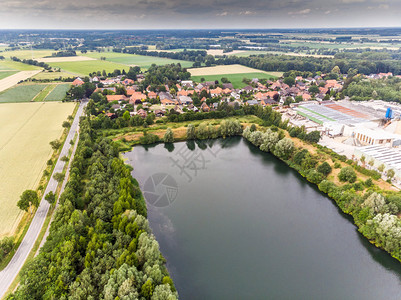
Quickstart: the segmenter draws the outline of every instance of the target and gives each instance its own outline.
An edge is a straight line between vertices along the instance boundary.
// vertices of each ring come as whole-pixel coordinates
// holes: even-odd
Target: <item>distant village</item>
[[[145,74],[138,74],[136,81],[120,76],[104,79],[96,76],[88,79],[97,86],[95,91],[106,96],[107,101],[112,104],[109,111],[105,112],[108,117],[116,118],[115,112],[124,109],[128,103],[131,107],[130,115],[139,115],[144,118],[152,111],[157,117],[161,117],[173,109],[177,114],[189,111],[200,112],[209,112],[217,109],[220,103],[224,103],[235,108],[244,105],[251,105],[272,106],[276,108],[284,106],[295,106],[300,103],[313,100],[320,102],[326,100],[336,100],[345,98],[340,93],[343,88],[344,80],[325,79],[326,74],[305,78],[301,76],[296,77],[293,83],[287,84],[283,78],[274,81],[266,80],[262,83],[256,78],[249,80],[249,84],[240,89],[234,88],[232,83],[221,83],[214,81],[195,82],[191,80],[180,81],[174,86],[165,86],[166,91],[154,92],[149,85],[145,89],[141,83],[144,79]],[[367,76],[365,78],[377,79],[392,76],[392,73],[381,73]],[[72,86],[79,86],[85,83],[81,78],[77,78],[72,82]],[[117,87],[121,87],[122,85],[127,93],[117,94]],[[195,92],[198,101],[194,101]]]

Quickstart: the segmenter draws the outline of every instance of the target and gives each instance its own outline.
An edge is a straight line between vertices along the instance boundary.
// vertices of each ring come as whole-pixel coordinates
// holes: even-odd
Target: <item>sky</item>
[[[204,29],[243,28],[314,28],[337,27],[401,27],[401,0],[95,0],[0,0],[0,28],[5,29]]]

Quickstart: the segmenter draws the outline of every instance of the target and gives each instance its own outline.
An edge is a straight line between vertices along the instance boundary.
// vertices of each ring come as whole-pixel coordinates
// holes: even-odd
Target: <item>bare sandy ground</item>
[[[208,51],[207,49],[207,54],[210,55],[216,56],[217,55],[232,55],[240,53],[247,52],[243,50],[236,50],[229,52],[223,53],[223,50],[221,49],[209,49]]]
[[[225,74],[231,74],[252,73],[266,73],[266,72],[259,70],[240,65],[221,65],[219,66],[210,67],[198,68],[188,69],[192,76],[214,75]]]
[[[41,70],[34,70],[32,71],[21,71],[13,75],[7,77],[1,80],[0,81],[0,92],[5,90],[17,84],[19,81],[27,79],[41,72]]]
[[[84,61],[95,60],[94,58],[82,56],[74,56],[70,57],[58,57],[42,58],[36,59],[40,62],[50,63],[55,62],[69,62]]]

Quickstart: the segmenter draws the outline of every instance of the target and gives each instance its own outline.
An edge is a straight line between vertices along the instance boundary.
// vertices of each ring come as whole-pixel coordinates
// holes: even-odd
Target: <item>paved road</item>
[[[35,243],[42,228],[50,206],[48,202],[44,198],[44,196],[51,191],[55,192],[58,182],[53,179],[53,175],[62,171],[64,167],[65,163],[59,159],[57,162],[50,180],[48,184],[43,197],[30,226],[23,240],[12,259],[7,266],[7,267],[0,272],[0,299],[3,298],[9,287],[16,277],[24,264]],[[86,105],[86,103],[81,103],[79,107],[61,152],[59,158],[68,155],[68,152],[72,146],[71,146],[70,142],[78,131],[79,119],[83,112],[83,109]],[[62,185],[62,192],[65,185]]]

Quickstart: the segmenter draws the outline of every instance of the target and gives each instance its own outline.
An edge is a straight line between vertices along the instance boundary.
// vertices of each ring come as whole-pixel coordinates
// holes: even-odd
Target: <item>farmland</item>
[[[0,60],[0,70],[7,70],[26,71],[37,70],[41,70],[42,68],[31,65],[25,64],[20,62],[16,62],[11,60]]]
[[[67,91],[69,90],[71,85],[69,84],[58,84],[47,96],[44,100],[47,101],[59,101],[63,100],[66,95]]]
[[[86,54],[86,56],[98,59],[105,56],[107,61],[128,65],[133,65],[138,66],[144,69],[148,69],[152,64],[161,65],[169,64],[176,63],[174,64],[180,63],[182,67],[188,68],[192,66],[194,62],[166,58],[147,56],[131,54],[120,53],[112,52],[103,52],[99,53],[90,53]]]
[[[33,79],[42,80],[52,80],[62,78],[67,78],[74,77],[74,75],[70,73],[64,72],[40,72],[32,77]]]
[[[13,75],[18,72],[16,71],[0,71],[0,80],[12,75]]]
[[[83,56],[71,56],[67,57],[49,57],[37,59],[40,62],[48,63],[57,62],[68,62],[83,61],[94,60],[94,59],[89,57]]]
[[[7,58],[10,58],[12,55],[21,59],[36,59],[41,58],[47,56],[51,56],[51,54],[57,51],[51,50],[17,50],[13,51],[6,51],[0,52],[0,55],[2,55]]]
[[[45,89],[47,85],[41,84],[37,84],[35,85],[19,85],[0,93],[0,104],[3,103],[28,102],[31,101],[44,89]],[[4,109],[3,105],[1,108]]]
[[[273,75],[265,73],[257,72],[253,73],[249,73],[227,74],[210,75],[198,76],[192,76],[191,79],[197,82],[201,82],[201,78],[204,78],[206,82],[207,81],[213,81],[217,80],[221,83],[221,78],[225,77],[226,78],[232,83],[234,88],[241,88],[247,85],[247,84],[243,82],[244,77],[245,78],[250,79],[256,78],[261,79],[275,79],[278,77]]]
[[[99,60],[90,60],[88,61],[62,62],[57,62],[49,63],[49,65],[55,68],[61,68],[61,70],[75,74],[84,76],[90,73],[104,70],[108,73],[110,73],[117,69],[121,70],[125,69],[127,71],[129,70],[129,66],[117,63],[107,61]]]
[[[222,66],[208,67],[202,68],[188,69],[192,76],[203,76],[212,75],[231,74],[255,73],[262,73],[267,74],[266,72],[259,70],[240,65],[220,65]]]
[[[52,152],[49,142],[61,136],[62,130],[61,124],[73,111],[75,105],[71,103],[45,103],[22,103],[0,104],[0,183],[0,206],[1,204],[0,217],[1,222],[0,231],[0,237],[6,235],[12,235],[16,229],[19,221],[23,214],[16,205],[20,195],[25,189],[36,189],[47,161]]]

